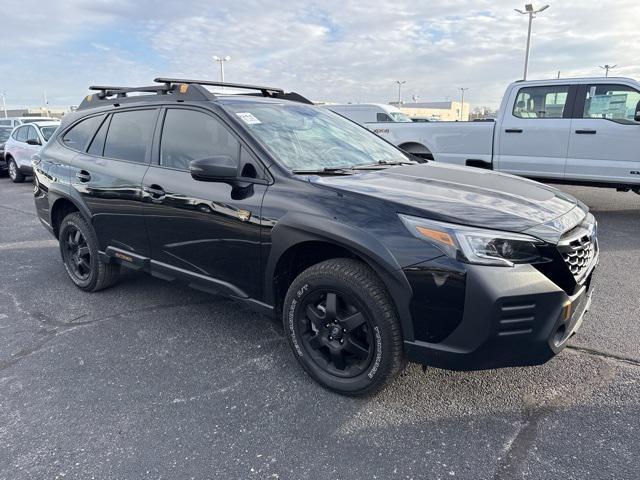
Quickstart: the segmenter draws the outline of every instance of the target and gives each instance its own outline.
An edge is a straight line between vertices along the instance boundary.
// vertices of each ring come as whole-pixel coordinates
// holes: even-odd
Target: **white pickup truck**
[[[437,161],[486,168],[550,182],[612,187],[640,192],[640,83],[632,79],[608,77],[514,82],[507,88],[496,121],[407,123],[385,122],[363,123],[366,127],[410,153]]]

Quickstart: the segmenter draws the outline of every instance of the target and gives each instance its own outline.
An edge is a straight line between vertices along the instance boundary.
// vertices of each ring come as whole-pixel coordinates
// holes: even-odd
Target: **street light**
[[[525,11],[518,9],[513,9],[518,13],[523,14],[529,16],[527,40],[525,56],[524,74],[523,79],[526,80],[527,76],[529,56],[532,24],[532,21],[536,14],[540,13],[549,8],[549,5],[546,5],[539,9],[535,10],[532,4],[525,4]]]
[[[460,117],[461,122],[463,119],[464,101],[464,97],[465,91],[469,89],[468,87],[462,87],[458,89],[461,91],[461,100]]]
[[[213,56],[213,60],[220,63],[220,67],[221,81],[224,82],[224,62],[231,60],[231,56],[218,57],[220,56]]]
[[[406,81],[401,81],[397,80],[396,82],[398,85],[398,106],[399,108],[402,103],[401,100],[401,89],[402,85],[406,83]]]
[[[610,70],[614,69],[619,65],[612,65],[606,64],[602,66],[599,66],[600,68],[605,70],[605,77],[608,77],[608,74]]]

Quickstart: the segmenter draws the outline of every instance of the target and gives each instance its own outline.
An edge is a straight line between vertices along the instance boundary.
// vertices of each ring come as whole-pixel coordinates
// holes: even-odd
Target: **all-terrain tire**
[[[345,258],[337,258],[324,261],[308,268],[298,275],[289,288],[283,305],[283,321],[286,334],[295,356],[306,372],[315,380],[328,389],[347,395],[360,395],[374,393],[395,377],[405,367],[401,326],[391,296],[376,273],[361,261]],[[333,347],[341,348],[350,341],[349,334],[359,335],[358,344],[369,348],[368,358],[370,363],[366,364],[366,358],[359,363],[355,375],[347,375],[352,366],[345,367],[344,371],[339,370],[333,360]],[[334,298],[338,299],[338,310],[342,309],[342,320],[336,320],[335,324],[326,319],[329,310],[328,297],[334,291]],[[340,333],[336,326],[345,325],[354,316],[353,312],[361,313],[364,320],[356,330]],[[323,333],[328,335],[321,338],[321,347],[317,347],[320,341],[315,337]],[[322,302],[323,294],[326,299],[324,308]],[[347,360],[352,358],[351,353],[347,353]],[[325,363],[323,355],[330,358]]]
[[[96,292],[109,287],[117,281],[120,271],[120,265],[101,262],[99,255],[99,244],[94,230],[79,212],[74,212],[66,216],[60,224],[58,237],[63,264],[69,276],[78,288],[88,292]],[[78,237],[78,245],[75,251],[71,241]],[[84,267],[78,267],[77,259],[83,262]],[[78,254],[80,250],[87,252],[84,256]],[[81,269],[76,272],[76,268]]]

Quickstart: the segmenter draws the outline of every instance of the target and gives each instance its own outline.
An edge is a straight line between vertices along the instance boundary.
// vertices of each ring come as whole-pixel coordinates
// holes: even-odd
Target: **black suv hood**
[[[529,180],[514,176],[476,168],[431,163],[403,166],[348,176],[312,177],[310,182],[342,191],[365,195],[396,204],[397,212],[421,216],[427,218],[465,225],[519,232],[550,221],[566,214],[579,204],[576,199],[554,188]]]

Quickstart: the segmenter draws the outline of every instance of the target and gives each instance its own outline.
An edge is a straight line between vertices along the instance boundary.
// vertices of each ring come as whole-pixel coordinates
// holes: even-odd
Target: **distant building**
[[[411,117],[419,117],[442,121],[469,121],[470,105],[465,102],[463,107],[461,102],[453,101],[444,101],[442,102],[428,102],[406,103],[398,104],[398,102],[390,102],[390,104],[396,106],[404,113]],[[461,112],[461,107],[463,111]]]
[[[62,118],[67,111],[63,109],[57,108],[43,108],[6,109],[6,117],[21,117],[25,116],[34,117],[47,117]],[[5,116],[5,112],[0,109],[0,116]]]

